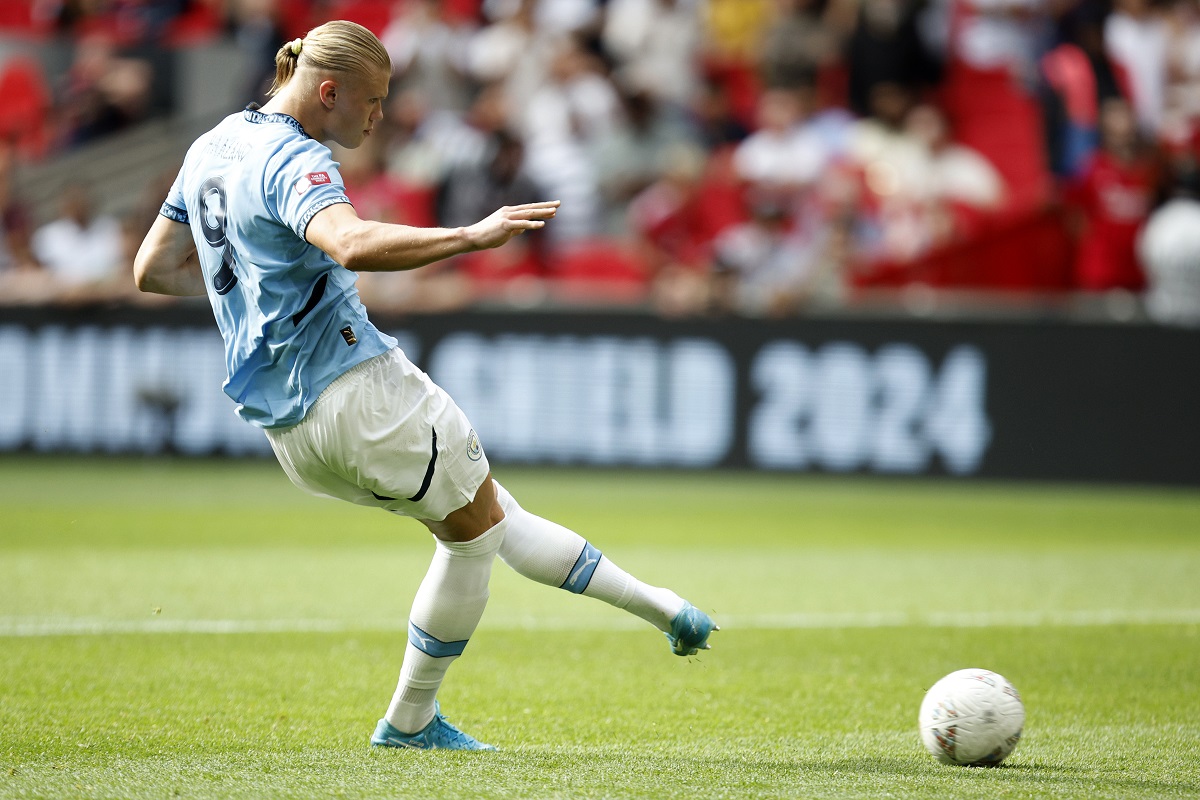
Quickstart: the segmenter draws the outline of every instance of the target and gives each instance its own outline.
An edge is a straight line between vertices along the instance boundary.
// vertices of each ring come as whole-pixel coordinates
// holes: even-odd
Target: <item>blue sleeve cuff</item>
[[[168,203],[164,202],[160,209],[159,214],[174,221],[185,224],[189,224],[189,218],[186,210],[179,208]]]
[[[320,211],[332,205],[340,203],[350,203],[349,198],[343,195],[323,199],[315,203],[306,210],[299,221],[297,232],[302,240],[307,241],[306,236],[307,227],[313,217]]]

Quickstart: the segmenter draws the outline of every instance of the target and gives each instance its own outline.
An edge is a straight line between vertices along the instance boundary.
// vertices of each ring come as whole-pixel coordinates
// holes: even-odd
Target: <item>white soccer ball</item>
[[[944,763],[974,766],[994,766],[1000,764],[1015,748],[1022,734],[1025,716],[1024,706],[1015,687],[1001,675],[985,669],[962,669],[947,675],[932,686],[925,696],[920,709],[919,723],[922,742],[932,756]]]

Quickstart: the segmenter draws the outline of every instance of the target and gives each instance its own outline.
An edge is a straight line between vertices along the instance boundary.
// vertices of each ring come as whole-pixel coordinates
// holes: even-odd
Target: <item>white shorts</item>
[[[325,389],[300,423],[286,428],[266,429],[267,437],[283,469],[297,486],[315,495],[333,497],[423,520],[439,521],[471,501],[491,470],[479,440],[465,415],[445,391],[408,360],[401,350],[393,349],[347,370]]]

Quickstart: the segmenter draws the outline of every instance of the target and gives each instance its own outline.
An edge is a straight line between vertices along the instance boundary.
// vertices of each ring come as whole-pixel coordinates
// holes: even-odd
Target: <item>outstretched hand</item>
[[[556,200],[502,207],[486,218],[465,229],[469,240],[478,249],[489,249],[498,247],[527,230],[542,229],[548,220],[554,217],[561,202]]]

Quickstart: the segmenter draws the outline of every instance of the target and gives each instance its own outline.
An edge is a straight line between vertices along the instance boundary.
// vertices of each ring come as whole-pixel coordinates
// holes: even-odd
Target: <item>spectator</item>
[[[147,62],[136,59],[119,57],[112,41],[103,34],[85,36],[77,45],[75,59],[67,78],[67,83],[61,106],[65,112],[65,139],[69,146],[79,145],[123,129],[145,117],[150,99],[152,69]]]
[[[910,110],[905,118],[904,131],[916,148],[899,150],[895,155],[913,160],[894,164],[894,173],[899,178],[888,204],[893,213],[882,217],[884,241],[894,245],[903,240],[903,235],[895,236],[892,226],[899,222],[899,229],[917,237],[909,250],[901,243],[897,254],[903,260],[916,258],[933,249],[968,238],[990,216],[1001,208],[1005,198],[1004,182],[995,167],[977,151],[952,141],[944,114],[935,105],[921,104]]]
[[[488,136],[470,124],[458,112],[430,107],[430,100],[420,90],[409,88],[389,98],[386,116],[388,147],[385,155],[388,172],[408,187],[432,190],[450,170],[461,164],[474,162],[482,157]]]
[[[626,208],[630,200],[658,178],[670,152],[692,138],[688,129],[646,90],[634,89],[621,92],[624,114],[613,134],[599,139],[589,151],[595,163],[602,199],[605,205],[606,227],[609,233],[618,234],[624,229]]]
[[[872,114],[871,94],[880,83],[897,84],[911,94],[916,94],[922,89],[936,85],[940,78],[940,66],[928,50],[918,32],[918,14],[922,6],[917,0],[862,0],[858,21],[846,45],[846,59],[849,76],[849,104],[852,111],[861,116]]]
[[[602,8],[610,0],[540,0],[539,9],[539,23],[545,28],[556,33],[570,33],[581,34],[589,40],[594,40],[598,35],[598,30],[602,20]]]
[[[1105,47],[1103,13],[1090,3],[1083,3],[1063,19],[1064,41],[1046,54],[1041,61],[1041,71],[1044,82],[1043,104],[1050,169],[1056,176],[1068,178],[1075,176],[1089,160],[1099,143],[1099,108],[1106,100],[1124,98],[1128,93],[1128,80],[1124,71],[1110,59]]]
[[[919,177],[915,176],[912,186],[915,197],[924,196],[934,203],[965,208],[980,212],[997,210],[1004,201],[1004,187],[1002,178],[994,166],[979,153],[952,140],[945,115],[934,105],[920,104],[909,111],[904,122],[904,131],[920,146],[917,152]]]
[[[777,188],[761,186],[753,190],[749,198],[750,220],[725,230],[714,243],[713,284],[713,309],[719,313],[778,316],[794,312],[807,292],[812,275],[813,242],[789,225],[793,212],[792,193]]]
[[[1135,242],[1138,231],[1149,215],[1158,187],[1159,179],[1157,162],[1142,140],[1133,111],[1128,104],[1120,100],[1108,100],[1100,110],[1101,147],[1068,196],[1074,212],[1078,249],[1075,267],[1076,285],[1083,290],[1100,292],[1116,289],[1139,291],[1145,288],[1145,277],[1135,255]]]
[[[415,188],[386,170],[386,141],[383,135],[370,137],[361,147],[351,150],[334,145],[330,148],[339,164],[347,196],[361,215],[383,222],[423,227],[435,225],[430,193],[425,187]]]
[[[704,67],[707,78],[723,84],[735,115],[743,125],[754,127],[758,94],[760,90],[757,71],[762,37],[773,21],[773,0],[701,0],[704,25],[702,46]]]
[[[1104,32],[1105,44],[1110,54],[1128,74],[1131,87],[1130,99],[1142,134],[1153,139],[1158,135],[1163,118],[1167,71],[1168,26],[1149,0],[1114,0],[1113,12],[1107,19]]]
[[[817,0],[776,0],[775,21],[766,31],[762,41],[760,57],[760,74],[764,86],[790,88],[817,85],[820,72],[838,60],[840,43],[836,32],[823,21]]]
[[[698,90],[692,99],[689,111],[690,122],[704,147],[711,152],[716,152],[739,143],[749,135],[749,130],[741,123],[731,103],[727,87],[721,82],[707,78],[702,81]]]
[[[922,144],[904,124],[913,105],[911,93],[898,83],[879,83],[872,89],[870,103],[873,116],[855,122],[848,143],[848,163],[863,176],[863,212],[872,217],[879,234],[876,255],[887,260],[909,261],[924,253],[945,237],[946,227],[935,223],[944,221],[927,214],[926,169],[928,161]]]
[[[702,12],[705,23],[705,44],[711,59],[724,62],[755,62],[762,34],[772,23],[774,10],[771,5],[772,0],[703,0],[704,6]]]
[[[132,0],[107,2],[94,0],[34,0],[32,17],[43,26],[64,33],[84,34],[96,30],[103,30],[129,44],[154,42],[163,35],[169,24],[186,10],[189,0]]]
[[[521,141],[506,131],[500,130],[492,134],[485,158],[471,164],[465,164],[451,171],[439,188],[437,200],[437,223],[445,227],[458,227],[479,219],[478,210],[533,202],[544,194],[524,170],[525,154]],[[514,279],[541,276],[544,272],[544,258],[539,245],[545,240],[540,236],[515,238],[503,249],[485,251],[456,259],[453,265],[478,285],[510,281]]]
[[[1175,196],[1187,196],[1200,199],[1200,128],[1185,120],[1175,120],[1173,124],[1167,125],[1161,142],[1166,176],[1162,189],[1162,201]]]
[[[960,62],[971,70],[987,72],[1006,71],[1026,86],[1034,86],[1037,80],[1036,69],[1050,30],[1049,0],[963,0],[957,3],[952,0],[941,4],[945,14],[954,18],[943,23],[951,32],[948,50],[949,60]]]
[[[697,313],[709,307],[709,268],[711,260],[711,242],[720,231],[737,220],[713,218],[720,204],[712,202],[720,195],[705,178],[705,170],[713,168],[706,152],[693,144],[677,142],[664,153],[659,177],[628,203],[626,224],[633,237],[639,261],[645,265],[651,277],[654,305],[659,312],[672,317]]]
[[[1005,198],[1004,182],[995,167],[979,153],[952,140],[945,115],[938,107],[925,103],[908,108],[907,93],[893,84],[880,84],[874,94],[877,117],[858,122],[851,138],[847,165],[862,175],[861,217],[853,227],[871,229],[875,232],[871,256],[888,261],[909,262],[936,248],[969,236],[982,220],[1000,209]],[[840,175],[837,180],[850,181],[850,175]],[[841,220],[845,212],[828,217]]]
[[[440,0],[405,0],[396,7],[400,10],[380,37],[391,58],[396,78],[400,86],[417,88],[425,96],[434,100],[440,108],[464,111],[470,102],[468,82],[466,76],[466,46],[472,31],[468,26],[452,25],[446,18],[446,13]]]
[[[685,108],[698,88],[698,64],[701,36],[701,29],[698,0],[609,0],[601,39],[606,53],[618,63],[616,77],[619,82],[640,87],[657,101],[676,109]]]
[[[154,44],[161,40],[171,23],[185,12],[189,4],[189,0],[130,0],[126,2],[113,2],[112,13],[117,34],[120,40],[132,44]]]
[[[45,304],[53,299],[56,288],[33,256],[31,245],[31,216],[19,199],[15,187],[15,151],[12,145],[0,139],[0,305]]]
[[[621,120],[621,101],[618,93],[593,54],[588,51],[581,40],[573,36],[564,36],[555,41],[549,66],[548,80],[528,98],[523,120],[526,139],[572,140],[590,145],[613,133]]]
[[[233,37],[244,64],[249,65],[242,90],[244,99],[262,103],[267,102],[267,93],[274,79],[274,54],[278,47],[278,43],[286,37],[276,0],[229,0],[227,13],[233,29]]]
[[[538,28],[535,18],[536,0],[514,0],[501,18],[482,28],[472,36],[467,45],[466,55],[468,72],[478,82],[484,84],[502,83],[508,97],[527,99],[546,81],[546,64],[550,61],[554,38]]]
[[[621,120],[620,98],[615,88],[603,73],[598,63],[577,38],[569,36],[557,40],[550,66],[550,79],[530,96],[525,104],[521,131],[530,155],[528,166],[530,176],[551,196],[563,201],[555,225],[547,231],[557,240],[564,241],[589,237],[599,233],[602,207],[599,194],[599,178],[590,154],[601,141],[613,134]]]
[[[0,273],[11,272],[30,272],[36,270],[37,264],[31,249],[32,223],[28,210],[19,200],[14,187],[15,179],[15,154],[13,146],[0,140]]]
[[[120,223],[111,216],[94,214],[88,188],[80,184],[71,184],[63,190],[61,217],[35,230],[32,241],[32,252],[57,285],[68,291],[98,289],[124,278],[122,257],[122,231]]]
[[[851,297],[852,273],[867,260],[876,232],[871,229],[872,221],[861,212],[863,187],[860,176],[843,164],[828,171],[805,205],[804,210],[809,218],[801,224],[810,231],[811,238],[809,274],[801,298],[809,307],[828,309],[845,306]]]
[[[813,93],[810,87],[793,89],[769,88],[759,98],[758,129],[737,146],[734,156],[735,169],[742,179],[751,183],[801,187],[816,181],[836,153],[832,148],[839,137],[829,135],[812,115]]]
[[[1171,125],[1192,128],[1200,121],[1200,7],[1195,0],[1172,0],[1167,9],[1167,81],[1164,99],[1165,126]]]
[[[486,157],[477,162],[462,165],[450,171],[440,186],[437,201],[437,224],[446,227],[456,227],[471,224],[481,218],[478,212],[480,208],[493,209],[507,205],[517,205],[536,201],[528,199],[543,194],[524,171],[525,150],[519,139],[504,131],[498,131],[491,136]]]
[[[439,172],[389,172],[387,167],[386,125],[380,125],[373,136],[357,149],[347,149],[334,145],[332,149],[338,162],[348,197],[362,216],[384,222],[429,227],[436,224],[433,205],[436,181],[445,161],[430,151],[415,149],[407,155],[414,158],[424,151]],[[398,272],[364,272],[359,275],[357,285],[363,302],[370,308],[395,312],[423,311],[434,313],[460,309],[469,302],[471,295],[466,279],[447,264],[439,264],[427,269]]]

